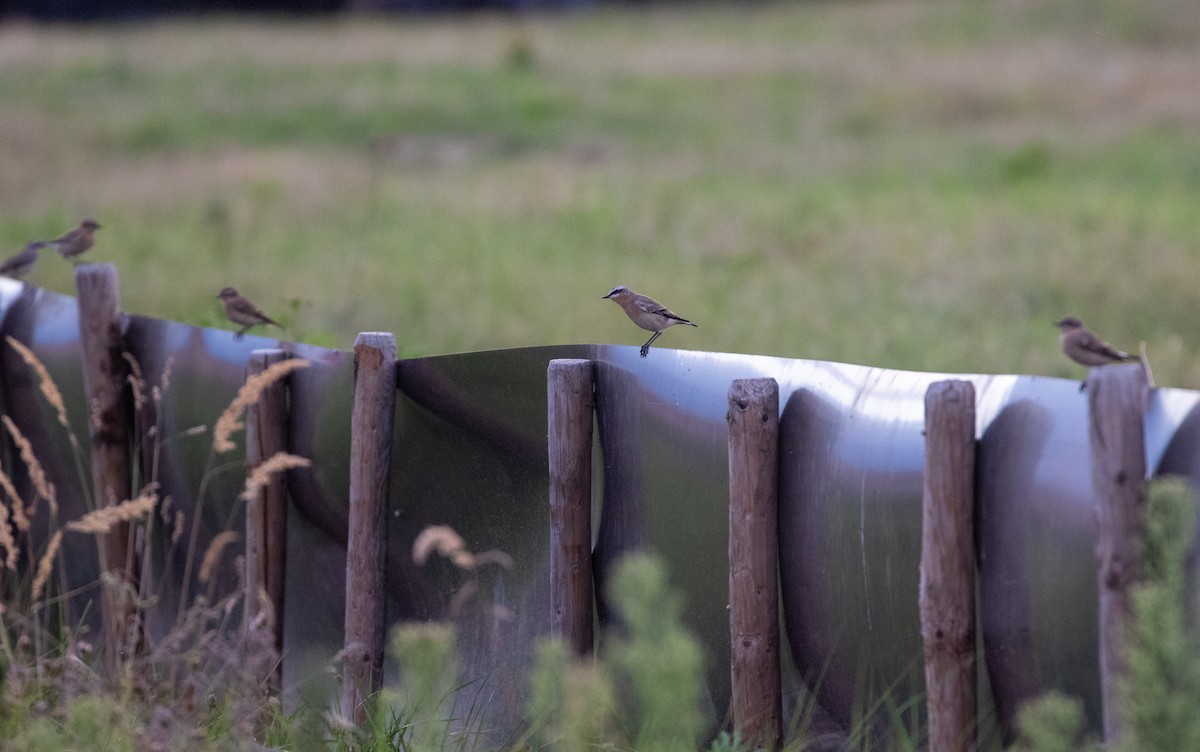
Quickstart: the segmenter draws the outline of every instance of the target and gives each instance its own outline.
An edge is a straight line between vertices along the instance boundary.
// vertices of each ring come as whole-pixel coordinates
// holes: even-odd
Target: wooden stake
[[[96,508],[117,504],[132,497],[132,405],[128,391],[128,364],[124,358],[123,322],[120,310],[118,276],[115,264],[80,264],[75,270],[84,386],[90,411],[89,427],[92,477]],[[117,523],[108,534],[100,536],[99,547],[101,570],[116,577],[117,584],[104,586],[101,607],[109,660],[114,665],[140,642],[134,622],[137,568],[129,545],[130,523]]]
[[[1146,496],[1145,483],[1144,424],[1148,384],[1144,369],[1138,364],[1091,368],[1087,381],[1093,490],[1096,499],[1098,524],[1096,549],[1099,596],[1099,637],[1104,738],[1107,747],[1116,748],[1121,741],[1125,719],[1121,707],[1120,688],[1126,671],[1124,651],[1132,617],[1131,589],[1140,574],[1138,549]]]
[[[782,740],[782,719],[777,570],[778,442],[779,392],[775,379],[734,379],[728,392],[729,466],[730,499],[729,518],[729,581],[733,725],[751,746],[778,749]]]
[[[385,565],[387,550],[387,512],[396,394],[396,345],[394,337],[387,333],[359,333],[355,345],[355,387],[352,413],[349,494],[349,522],[347,552],[343,711],[354,723],[362,725],[366,715],[366,700],[380,688],[382,680],[385,621]]]
[[[287,501],[285,475],[277,472],[256,496],[248,500],[246,510],[245,622],[247,627],[259,618],[265,619],[272,632],[277,653],[282,654],[287,527]],[[251,472],[273,455],[289,450],[289,420],[286,379],[271,384],[247,410],[246,423],[247,473]],[[248,369],[251,375],[260,374],[269,367],[288,358],[288,353],[279,349],[258,349],[250,354]],[[274,693],[278,693],[281,686],[281,660],[269,676],[262,677]]]
[[[925,463],[919,600],[929,723],[929,749],[939,752],[965,752],[976,747],[976,693],[975,556],[973,527],[975,444],[975,392],[972,382],[953,380],[931,384],[925,396]]]
[[[553,636],[566,642],[578,656],[591,655],[593,648],[593,591],[591,537],[592,447],[593,425],[593,364],[590,360],[559,359],[550,361],[548,368],[548,433],[550,530],[551,628]]]

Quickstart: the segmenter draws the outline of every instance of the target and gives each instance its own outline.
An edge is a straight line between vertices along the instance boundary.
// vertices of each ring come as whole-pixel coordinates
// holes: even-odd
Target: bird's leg
[[[643,358],[647,357],[650,345],[661,335],[662,331],[658,331],[653,334],[641,348],[640,353],[641,357]]]
[[[239,329],[234,335],[235,340],[240,340],[251,327],[251,325],[246,325]]]

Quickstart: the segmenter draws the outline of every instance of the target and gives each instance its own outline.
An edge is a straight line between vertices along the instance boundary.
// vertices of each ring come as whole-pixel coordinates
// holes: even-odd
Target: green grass
[[[946,0],[610,9],[552,16],[419,19],[341,18],[311,22],[224,19],[116,27],[0,26],[0,165],[0,250],[63,231],[87,213],[105,224],[91,258],[118,263],[127,310],[211,326],[222,323],[213,295],[230,283],[288,322],[291,337],[348,348],[357,330],[392,330],[408,355],[567,342],[641,343],[642,337],[602,295],[617,282],[651,293],[702,326],[664,336],[662,346],[840,360],[897,368],[1080,375],[1058,352],[1051,320],[1073,312],[1125,350],[1145,340],[1161,384],[1200,387],[1200,330],[1192,324],[1200,299],[1200,116],[1194,93],[1200,52],[1200,6],[1186,0],[1129,3],[1036,0],[1000,6]],[[32,281],[67,293],[73,289],[68,265],[48,257]]]

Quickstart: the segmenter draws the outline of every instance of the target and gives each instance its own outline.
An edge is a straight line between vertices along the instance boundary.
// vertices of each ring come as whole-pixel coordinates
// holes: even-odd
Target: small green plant
[[[1073,752],[1089,748],[1081,739],[1085,723],[1082,705],[1077,699],[1056,691],[1051,691],[1022,707],[1018,715],[1019,737],[1014,748],[1023,752]]]
[[[1165,479],[1151,483],[1147,500],[1144,543],[1142,547],[1142,580],[1133,593],[1133,627],[1127,658],[1127,674],[1122,696],[1126,725],[1121,747],[1130,752],[1145,750],[1200,750],[1200,719],[1195,710],[1200,703],[1200,662],[1197,658],[1198,641],[1187,630],[1184,604],[1188,602],[1185,583],[1186,557],[1196,531],[1195,497],[1185,481],[1178,479]]]
[[[607,658],[622,683],[628,686],[628,701],[623,709],[628,718],[634,749],[647,751],[694,748],[703,726],[700,706],[703,683],[703,656],[699,643],[682,625],[683,602],[680,596],[669,588],[666,569],[661,559],[646,554],[633,554],[618,563],[613,579],[612,596],[622,619],[623,633],[610,647]]]
[[[758,748],[743,739],[739,731],[735,730],[734,732],[723,731],[714,739],[709,748],[709,752],[758,752]]]
[[[1159,752],[1200,749],[1200,720],[1194,712],[1200,701],[1200,662],[1196,637],[1188,633],[1185,605],[1188,601],[1185,582],[1187,552],[1196,534],[1196,500],[1190,487],[1181,479],[1170,478],[1153,481],[1148,489],[1141,554],[1141,577],[1133,592],[1133,617],[1126,655],[1127,671],[1121,693],[1125,725],[1119,749],[1128,752]],[[1020,734],[1017,749],[1033,752],[1073,752],[1100,748],[1083,734],[1085,723],[1081,702],[1058,692],[1050,692],[1021,709],[1018,720]]]

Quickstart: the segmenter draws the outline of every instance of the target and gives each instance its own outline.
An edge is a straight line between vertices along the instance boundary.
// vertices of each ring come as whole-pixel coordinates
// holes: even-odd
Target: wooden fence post
[[[778,540],[777,535],[779,388],[774,378],[732,380],[728,395],[728,451],[730,494],[729,521],[729,591],[733,725],[751,746],[779,749],[782,739],[782,703],[777,573]]]
[[[1125,725],[1120,703],[1120,687],[1125,675],[1124,653],[1132,615],[1131,588],[1140,574],[1139,546],[1146,495],[1145,483],[1144,424],[1148,384],[1145,372],[1140,363],[1090,369],[1087,382],[1093,489],[1096,499],[1098,524],[1096,549],[1099,596],[1099,637],[1104,738],[1107,746],[1115,748],[1120,742]]]
[[[124,357],[123,322],[120,310],[118,274],[115,264],[80,264],[75,271],[84,387],[91,415],[88,421],[94,502],[97,508],[115,505],[132,497],[132,404],[128,390],[129,367]],[[99,539],[99,553],[101,570],[116,577],[116,584],[103,587],[101,603],[105,642],[110,663],[114,665],[131,649],[137,649],[139,640],[134,619],[137,569],[129,543],[130,524],[122,521]]]
[[[257,495],[247,501],[246,524],[245,624],[248,629],[258,618],[265,618],[274,638],[274,646],[278,654],[282,655],[287,528],[286,474],[275,473]],[[275,454],[289,450],[289,418],[286,380],[279,380],[267,387],[259,398],[248,408],[246,418],[246,449],[248,474]],[[249,359],[249,373],[255,376],[290,356],[282,349],[259,349],[251,352]],[[282,661],[277,661],[271,675],[262,677],[275,694],[281,689]]]
[[[593,402],[594,375],[592,362],[588,360],[558,359],[550,361],[548,368],[548,434],[550,529],[551,635],[566,642],[578,656],[591,655],[593,648],[593,591],[591,537]]]
[[[977,725],[976,679],[975,568],[974,530],[973,523],[975,447],[975,389],[970,381],[950,380],[930,384],[925,397],[925,463],[919,600],[931,752],[964,752],[975,748]]]
[[[394,337],[387,333],[359,333],[355,343],[355,380],[351,427],[351,437],[345,613],[343,711],[354,723],[361,725],[366,715],[366,700],[381,687],[385,634],[385,564],[387,549],[387,514],[392,440],[395,414],[397,349]]]

